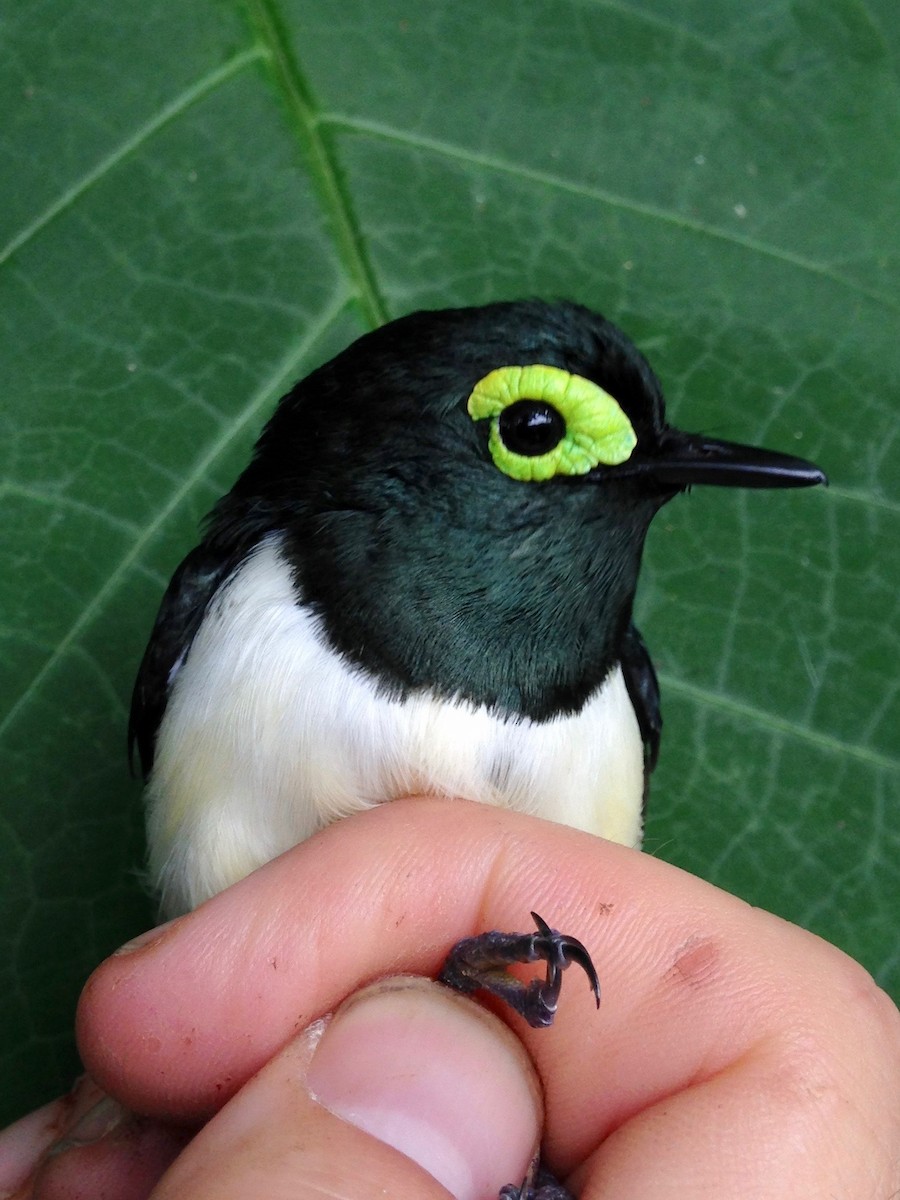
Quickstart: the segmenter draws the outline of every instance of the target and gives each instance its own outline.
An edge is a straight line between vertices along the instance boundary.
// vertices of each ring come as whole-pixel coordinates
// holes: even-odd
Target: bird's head
[[[253,543],[266,533],[280,530],[303,597],[315,605],[336,648],[397,691],[425,687],[540,718],[577,709],[607,675],[629,622],[645,534],[657,509],[690,484],[762,487],[806,486],[825,479],[818,469],[800,459],[678,432],[667,424],[661,389],[647,362],[616,326],[577,304],[529,301],[411,314],[366,335],[300,383],[283,399],[259,440],[253,461],[214,515],[209,536]]]

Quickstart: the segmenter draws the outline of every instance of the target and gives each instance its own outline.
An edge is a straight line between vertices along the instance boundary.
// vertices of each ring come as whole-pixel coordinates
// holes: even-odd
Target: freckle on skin
[[[719,950],[715,942],[709,939],[690,938],[678,951],[670,973],[672,977],[693,987],[697,987],[707,983],[716,972],[716,967],[719,957]]]

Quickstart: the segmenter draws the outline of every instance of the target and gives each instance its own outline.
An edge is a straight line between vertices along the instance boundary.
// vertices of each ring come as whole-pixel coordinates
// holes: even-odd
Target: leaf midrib
[[[388,123],[323,111],[316,106],[307,77],[291,46],[272,0],[248,0],[254,43],[188,87],[57,197],[30,224],[15,234],[0,252],[0,268],[81,197],[157,133],[194,104],[253,63],[263,61],[269,64],[273,83],[286,108],[290,123],[317,183],[322,207],[332,226],[335,247],[355,287],[365,319],[373,328],[389,318],[342,173],[338,156],[323,131],[361,135],[407,147],[574,195],[758,254],[826,280],[900,315],[900,300],[876,288],[870,288],[819,261],[734,230],[725,229],[616,192],[425,135],[396,128]],[[640,16],[625,6],[614,5],[618,11]]]
[[[829,280],[900,313],[900,304],[875,289],[869,289],[815,261],[732,231],[723,230],[673,212],[602,189],[419,134],[399,130],[384,123],[325,113],[317,108],[303,68],[293,52],[273,0],[249,0],[250,19],[256,42],[180,93],[54,201],[0,251],[0,267],[107,174],[192,105],[254,62],[267,61],[297,139],[307,156],[325,212],[331,220],[336,246],[368,323],[375,326],[388,318],[335,153],[322,130],[367,135],[558,189],[750,250]],[[250,423],[276,386],[348,303],[346,294],[323,315],[248,401],[241,413],[213,441],[88,603],[0,725],[3,732],[102,607],[129,567],[239,430]],[[759,709],[718,691],[712,692],[679,678],[663,677],[667,687],[713,708],[726,709],[745,720],[814,744],[833,753],[843,753],[881,769],[896,770],[900,764],[890,756],[846,742]],[[864,493],[834,488],[831,495],[858,502],[867,499]],[[869,502],[898,511],[891,501],[872,496]]]
[[[365,319],[373,328],[388,320],[387,306],[381,296],[373,267],[365,251],[362,235],[333,150],[322,133],[310,84],[293,50],[273,0],[250,0],[248,8],[252,27],[260,45],[266,52],[276,88],[284,104],[295,135],[306,155],[312,178],[324,210],[330,221],[338,255],[354,283]]]
[[[886,293],[866,286],[815,260],[745,234],[721,228],[681,214],[592,185],[578,182],[544,170],[529,167],[425,135],[401,130],[380,122],[334,114],[323,114],[319,120],[336,131],[366,135],[384,141],[411,147],[473,166],[522,179],[600,203],[616,209],[668,224],[676,228],[745,249],[825,279],[900,314],[900,301]]]

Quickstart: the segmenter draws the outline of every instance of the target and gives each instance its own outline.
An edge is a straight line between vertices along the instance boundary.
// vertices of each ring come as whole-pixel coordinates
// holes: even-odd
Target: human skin
[[[90,1079],[74,1096],[0,1136],[0,1195],[59,1200],[107,1192],[118,1200],[278,1200],[279,1196],[447,1197],[433,1170],[461,1197],[482,1200],[504,1182],[519,1182],[541,1128],[545,1161],[583,1200],[763,1200],[887,1200],[900,1191],[900,1014],[862,968],[830,945],[663,862],[572,830],[481,805],[423,799],[396,802],[338,823],[131,949],[102,963],[85,987],[78,1013],[79,1045]],[[603,999],[599,1014],[579,968],[568,971],[554,1029],[536,1031],[499,1005],[494,1016],[432,984],[396,982],[356,994],[386,976],[434,976],[453,942],[486,929],[528,930],[530,909],[587,944],[601,976]],[[67,1135],[61,1149],[44,1160],[45,1148]],[[315,1022],[338,1009],[332,1024]]]

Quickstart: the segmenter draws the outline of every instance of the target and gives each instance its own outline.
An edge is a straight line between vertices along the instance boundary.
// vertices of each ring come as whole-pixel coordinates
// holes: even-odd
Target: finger
[[[17,1121],[0,1132],[0,1197],[31,1197],[34,1177],[40,1163],[53,1146],[84,1118],[88,1112],[105,1099],[103,1091],[87,1076],[82,1076],[76,1082],[69,1093],[45,1105]]]
[[[0,1132],[0,1197],[30,1196],[31,1181],[39,1163],[67,1123],[73,1107],[72,1097],[66,1095],[25,1116]]]
[[[190,1139],[191,1132],[127,1113],[112,1101],[106,1101],[88,1115],[85,1122],[51,1150],[37,1170],[28,1200],[82,1200],[86,1197],[114,1197],[118,1200],[147,1200],[156,1184]]]
[[[495,1196],[505,1183],[522,1180],[537,1142],[542,1112],[534,1073],[520,1045],[501,1022],[447,989],[423,980],[396,979],[355,996],[328,1022],[320,1022],[294,1040],[233,1098],[193,1141],[154,1193],[154,1200],[245,1200],[249,1196],[346,1196],[425,1200],[449,1195],[465,1200]]]
[[[897,1041],[889,1006],[863,971],[817,939],[751,908],[664,863],[578,832],[484,806],[422,800],[390,804],[332,826],[176,923],[136,953],[104,963],[85,989],[79,1019],[83,1056],[98,1079],[134,1108],[193,1117],[215,1109],[302,1027],[365,982],[389,971],[435,972],[451,942],[487,928],[518,929],[531,908],[587,944],[601,973],[604,1000],[599,1016],[584,981],[568,980],[554,1029],[535,1033],[509,1017],[537,1065],[545,1088],[550,1163],[564,1173],[585,1160],[605,1138],[638,1114],[682,1091],[757,1059],[777,1064],[798,1085],[807,1071],[862,1119],[876,1094],[887,1113],[899,1111]],[[833,1074],[823,1079],[820,1062]]]
[[[711,1078],[704,1078],[642,1110],[612,1133],[567,1180],[568,1187],[583,1200],[825,1200],[871,1200],[896,1196],[900,1180],[896,1150],[898,1135],[896,1112],[888,1118],[848,1081],[842,1068],[835,1070],[834,1051],[813,1037],[803,1048],[775,1040],[761,1046]]]
[[[79,1005],[78,1036],[84,1059],[130,1108],[159,1116],[195,1120],[216,1110],[291,1037],[364,984],[390,973],[415,972],[434,976],[450,946],[462,936],[485,928],[478,900],[501,844],[477,834],[460,838],[459,805],[424,802],[391,804],[390,820],[377,810],[342,822],[289,852],[185,917],[167,925],[103,964],[87,983]],[[499,926],[531,925],[528,905],[511,904],[497,912]],[[465,805],[466,814],[480,825],[481,805]],[[443,856],[443,825],[457,840]],[[456,869],[446,871],[451,856],[460,858]],[[538,821],[537,830],[554,828]]]
[[[0,1134],[0,1195],[15,1200],[77,1200],[86,1196],[116,1195],[117,1200],[144,1200],[188,1139],[188,1133],[135,1117],[102,1092],[86,1075],[76,1083],[71,1092],[16,1123]]]

